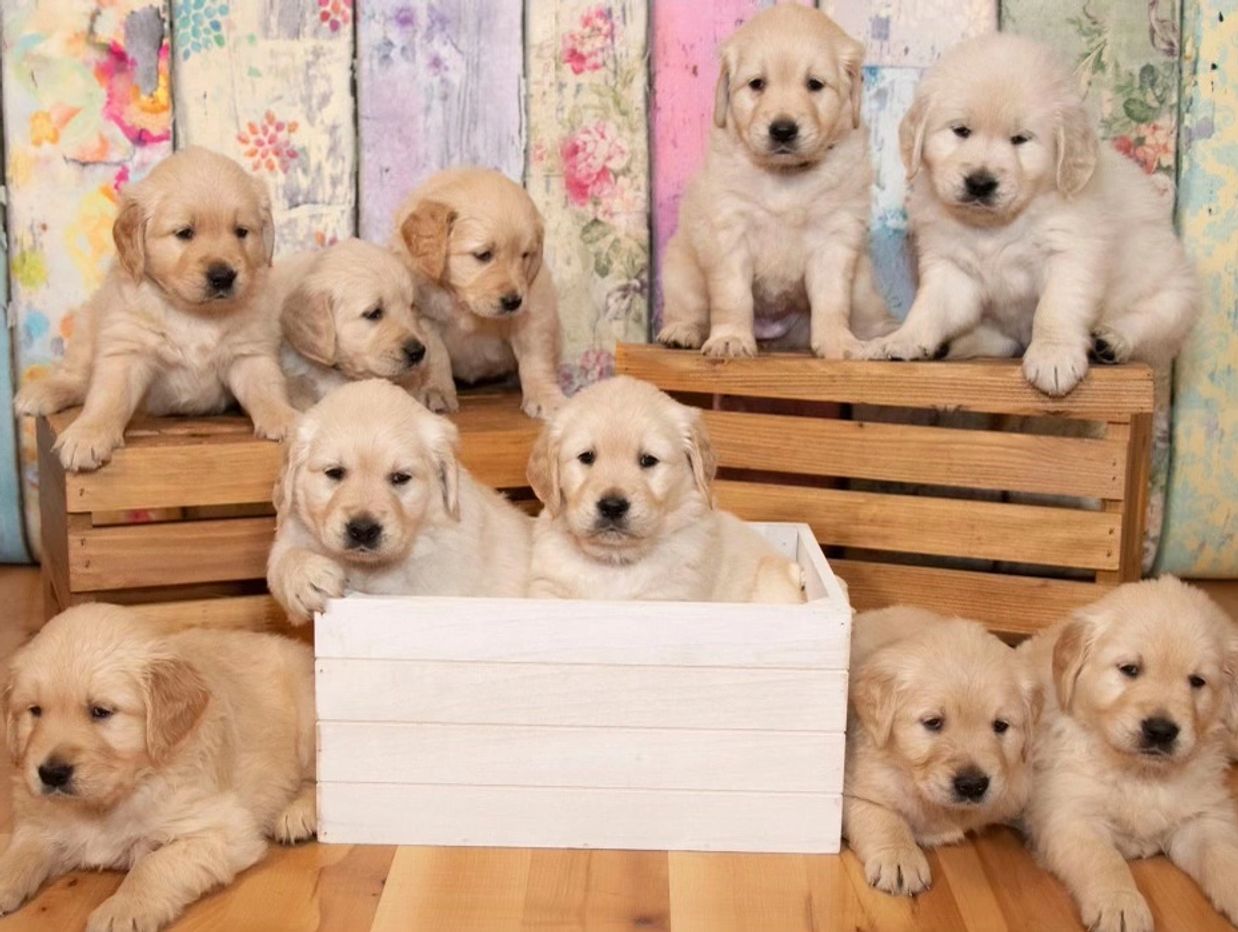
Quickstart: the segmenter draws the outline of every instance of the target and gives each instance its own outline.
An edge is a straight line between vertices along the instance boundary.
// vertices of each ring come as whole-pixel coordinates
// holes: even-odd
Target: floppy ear
[[[113,237],[121,266],[135,282],[140,282],[144,276],[145,256],[144,239],[147,219],[145,209],[132,197],[124,197],[120,211],[113,225]]]
[[[537,222],[535,245],[531,255],[525,262],[525,272],[527,281],[530,287],[540,271],[543,260],[544,238],[544,227],[540,217]]]
[[[450,232],[457,215],[447,206],[437,201],[421,201],[400,226],[400,235],[411,256],[416,270],[421,277],[435,284],[443,284],[447,260]]]
[[[553,518],[562,509],[563,501],[559,479],[558,444],[553,425],[548,424],[543,426],[539,435],[532,449],[526,472],[531,488]]]
[[[715,98],[713,120],[715,126],[721,128],[726,126],[729,103],[729,91],[730,73],[732,68],[726,48],[724,46],[720,58],[720,70],[715,89]]]
[[[274,486],[272,499],[277,515],[277,525],[293,513],[296,485],[300,472],[304,467],[308,457],[309,448],[314,434],[314,425],[302,415],[290,436],[283,445],[283,462]]]
[[[840,53],[840,66],[848,81],[849,99],[851,111],[852,129],[859,128],[861,121],[861,108],[863,84],[862,69],[865,49],[864,45],[849,38],[842,42]]]
[[[197,669],[187,662],[178,658],[158,658],[149,665],[144,680],[146,711],[146,739],[149,756],[157,763],[161,763],[196,726],[210,699],[209,690]]]
[[[850,691],[850,701],[860,723],[878,747],[886,746],[890,738],[898,703],[897,677],[879,661],[866,664],[854,679]]]
[[[1044,707],[1044,689],[1039,683],[1029,682],[1024,687],[1025,708],[1027,724],[1021,754],[1022,760],[1027,761],[1030,756],[1035,731]]]
[[[313,290],[303,282],[289,294],[281,310],[281,325],[284,337],[293,348],[302,355],[325,366],[334,365],[336,350],[336,336],[330,296],[325,291]]]
[[[930,109],[927,94],[917,94],[910,108],[900,123],[899,130],[900,153],[905,167],[907,180],[911,180],[918,174],[921,164],[924,139]]]
[[[21,749],[18,743],[17,733],[18,729],[18,717],[15,711],[11,706],[11,699],[13,688],[12,674],[10,673],[0,694],[0,710],[3,714],[5,725],[6,744],[10,759],[14,764],[18,763]]]
[[[460,517],[459,494],[459,467],[457,455],[458,431],[455,425],[444,416],[432,415],[437,422],[431,448],[435,471],[440,487],[444,507],[450,517],[458,521]]]
[[[1096,167],[1099,145],[1098,138],[1090,116],[1082,103],[1074,103],[1061,112],[1056,132],[1057,154],[1057,185],[1059,190],[1068,196],[1076,194],[1088,183]]]
[[[1054,648],[1052,659],[1052,672],[1059,706],[1064,711],[1069,711],[1077,679],[1087,659],[1093,641],[1093,622],[1085,616],[1078,615],[1059,632]]]
[[[711,488],[717,469],[717,463],[701,411],[694,408],[686,408],[688,415],[688,423],[685,436],[686,454],[692,471],[694,483],[702,494],[712,503]]]
[[[271,199],[267,185],[262,179],[251,175],[250,178],[258,197],[261,222],[261,238],[264,251],[265,261],[268,266],[272,264],[275,247],[275,230]]]

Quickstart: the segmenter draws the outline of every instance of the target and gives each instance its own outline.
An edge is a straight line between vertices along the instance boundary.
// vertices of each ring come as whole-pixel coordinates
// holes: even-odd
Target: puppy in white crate
[[[450,359],[438,333],[422,319],[416,307],[412,277],[402,262],[388,249],[355,238],[345,240],[318,251],[298,253],[278,261],[271,273],[272,300],[279,309],[284,340],[281,362],[289,381],[290,393],[296,406],[304,409],[322,398],[328,391],[350,381],[381,377],[400,384],[433,411],[455,410],[458,406],[450,371]]]
[[[264,184],[227,157],[200,147],[185,148],[163,160],[144,179],[125,188],[113,232],[118,257],[101,286],[76,313],[76,326],[62,362],[48,375],[21,388],[14,404],[19,414],[46,415],[82,403],[83,411],[60,435],[55,446],[66,470],[91,470],[107,462],[137,409],[153,414],[210,414],[222,412],[234,398],[252,419],[258,436],[280,440],[296,419],[279,365],[279,323],[266,291],[275,238],[270,200]]]
[[[326,600],[352,591],[375,594],[514,597],[524,595],[527,580],[531,519],[499,494],[475,481],[457,461],[458,429],[445,418],[431,413],[398,385],[382,380],[365,380],[336,388],[306,413],[286,447],[284,470],[274,492],[278,527],[268,563],[268,587],[296,625],[324,609]]]
[[[876,288],[867,246],[870,190],[873,176],[861,108],[863,46],[849,37],[825,13],[789,3],[759,12],[722,45],[712,133],[705,167],[690,183],[681,202],[678,229],[668,244],[664,265],[665,310],[658,340],[665,345],[696,349],[713,356],[752,356],[760,340],[768,348],[811,349],[817,356],[833,359],[861,356],[863,340],[888,332],[894,325]]]
[[[910,181],[907,208],[919,266],[919,290],[903,326],[868,347],[873,358],[922,359],[941,354],[1023,356],[1024,377],[1041,391],[1058,397],[1071,391],[1087,371],[1089,356],[1104,363],[1169,361],[1179,350],[1198,312],[1199,296],[1194,272],[1173,230],[1169,212],[1149,178],[1116,151],[1098,143],[1096,131],[1071,76],[1048,47],[1026,38],[1004,33],[971,39],[950,50],[925,76],[900,127],[900,147]]]
[[[533,597],[616,600],[633,599],[795,603],[804,601],[804,579],[800,566],[776,552],[759,534],[734,515],[714,508],[710,489],[716,466],[700,411],[678,403],[649,383],[622,376],[591,385],[570,399],[541,432],[528,463],[528,479],[545,507],[534,527],[529,593]]]
[[[1031,752],[1033,732],[1042,704],[1042,693],[1013,650],[975,621],[948,619],[921,608],[898,606],[859,614],[852,629],[850,707],[853,722],[848,726],[842,833],[862,863],[868,883],[888,893],[913,895],[931,886],[931,871],[922,848],[960,842],[967,832],[1018,818],[1031,790]]]

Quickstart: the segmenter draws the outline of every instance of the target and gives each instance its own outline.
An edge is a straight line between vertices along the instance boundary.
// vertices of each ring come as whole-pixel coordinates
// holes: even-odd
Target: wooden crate
[[[253,437],[251,422],[243,417],[137,419],[126,432],[126,443],[100,471],[67,474],[51,448],[57,436],[77,415],[76,409],[38,421],[44,599],[47,618],[68,606],[92,600],[140,605],[147,614],[194,612],[206,623],[264,622],[283,618],[280,610],[265,592],[265,564],[275,528],[271,496],[281,457],[279,445]],[[525,465],[540,424],[522,414],[515,394],[464,395],[462,412],[453,416],[461,431],[461,461],[481,482],[520,493],[526,490]]]
[[[1015,635],[1030,633],[1119,583],[1139,578],[1146,505],[1153,398],[1153,373],[1145,366],[1094,367],[1081,385],[1065,398],[1051,399],[1027,385],[1015,360],[905,363],[829,362],[789,354],[728,361],[643,345],[620,346],[616,368],[709,409],[705,416],[722,471],[716,490],[720,504],[750,520],[804,521],[812,527],[859,610],[906,601],[983,620],[996,630]],[[886,409],[945,410],[986,414],[982,430],[853,417],[851,405]],[[1044,420],[1070,422],[1071,437],[1044,433]]]
[[[670,602],[632,602],[355,596],[330,602],[315,628],[320,842],[350,843],[806,852],[839,851],[850,619],[848,601],[806,525],[760,525],[758,529],[805,570],[810,601],[800,606]]]

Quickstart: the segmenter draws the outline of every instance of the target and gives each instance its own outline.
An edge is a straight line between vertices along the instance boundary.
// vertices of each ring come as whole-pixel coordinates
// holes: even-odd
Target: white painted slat
[[[844,671],[717,668],[436,662],[391,660],[318,659],[316,683],[319,721],[392,722],[576,726],[764,729],[772,731],[842,731],[845,727],[847,676]]]
[[[570,789],[511,787],[375,785],[319,782],[319,841],[327,843],[500,846],[799,853],[838,853],[840,846],[841,796],[823,794],[706,793],[674,791]]]
[[[797,792],[841,792],[844,736],[840,733],[802,733],[747,731],[320,722],[318,778],[325,781],[372,783],[490,785]]]

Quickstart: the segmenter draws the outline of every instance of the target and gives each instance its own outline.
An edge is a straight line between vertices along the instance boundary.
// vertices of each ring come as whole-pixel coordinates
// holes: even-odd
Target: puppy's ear
[[[714,125],[719,128],[725,128],[729,106],[729,86],[732,67],[729,51],[724,46],[720,58],[720,70],[715,89],[715,99],[713,117]]]
[[[1067,196],[1076,194],[1088,183],[1095,169],[1099,153],[1098,137],[1091,118],[1081,101],[1066,107],[1060,114],[1056,132],[1057,154],[1057,188]]]
[[[850,691],[850,699],[857,718],[862,726],[879,748],[885,746],[890,739],[898,704],[898,681],[896,675],[878,659],[865,665],[854,679]]]
[[[1029,760],[1038,723],[1043,712],[1045,697],[1043,687],[1037,682],[1026,682],[1024,686],[1024,692],[1026,723],[1025,731],[1021,753],[1021,759],[1025,762]]]
[[[717,468],[717,463],[701,410],[693,408],[686,408],[688,421],[685,436],[686,454],[692,471],[694,483],[703,496],[712,502],[711,489]]]
[[[553,517],[558,515],[563,505],[563,498],[559,478],[558,449],[558,439],[552,424],[545,424],[542,429],[532,449],[526,472],[531,487],[538,499],[544,504],[549,515]]]
[[[281,310],[281,325],[284,337],[297,352],[309,359],[326,366],[334,365],[336,353],[336,338],[331,299],[326,292],[313,289],[303,282],[289,294]]]
[[[927,94],[917,94],[910,108],[900,123],[899,130],[900,153],[905,167],[907,180],[912,180],[919,172],[921,165],[924,140],[930,109]]]
[[[1059,706],[1064,711],[1069,711],[1078,677],[1088,657],[1092,645],[1094,624],[1093,620],[1082,614],[1076,614],[1075,618],[1060,631],[1054,646],[1052,661],[1053,678]]]
[[[121,209],[113,225],[113,237],[121,266],[135,282],[141,282],[144,275],[145,259],[145,248],[144,243],[147,219],[145,208],[136,199],[127,196],[123,199]]]
[[[11,699],[13,688],[12,674],[10,673],[0,693],[0,713],[2,713],[5,724],[6,745],[10,759],[14,764],[18,764],[21,751],[18,741],[17,733],[18,729],[18,715],[11,705]]]
[[[148,668],[144,680],[146,711],[146,737],[148,754],[157,764],[162,763],[198,723],[210,699],[209,689],[196,668],[184,660],[172,656],[154,659]]]
[[[848,83],[849,99],[851,114],[851,124],[853,129],[859,128],[861,121],[861,113],[863,82],[862,72],[865,49],[864,45],[847,37],[841,44],[839,51],[840,67]]]
[[[250,178],[258,199],[261,228],[261,237],[266,265],[271,266],[275,249],[275,227],[273,217],[272,203],[267,185],[262,179],[251,175]]]
[[[458,428],[444,416],[432,415],[437,422],[431,445],[432,456],[445,510],[452,519],[459,521],[460,517],[459,492],[459,468],[457,452],[458,440]]]
[[[283,445],[283,462],[273,490],[272,500],[277,512],[277,523],[281,523],[293,514],[296,486],[299,480],[299,476],[305,465],[315,430],[313,423],[307,418],[302,416],[289,438]]]
[[[457,214],[446,205],[435,201],[422,201],[401,224],[400,235],[413,261],[415,269],[421,277],[434,284],[444,284],[451,228],[456,219]]]
[[[525,261],[525,273],[527,281],[530,287],[540,271],[543,260],[544,238],[544,226],[539,216],[537,221],[535,245],[530,255]]]

